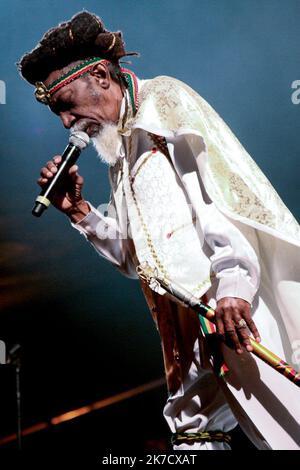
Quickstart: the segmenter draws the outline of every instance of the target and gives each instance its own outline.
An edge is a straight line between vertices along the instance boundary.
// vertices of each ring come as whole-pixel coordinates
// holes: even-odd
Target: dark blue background
[[[38,190],[35,183],[41,166],[55,154],[60,153],[67,143],[68,133],[46,107],[34,101],[32,88],[18,76],[15,64],[23,53],[33,48],[45,31],[84,8],[101,16],[109,30],[123,30],[127,50],[140,51],[141,57],[133,60],[132,68],[141,79],[168,74],[184,81],[197,91],[216,109],[269,178],[287,205],[298,219],[300,215],[299,146],[300,105],[293,105],[291,83],[300,78],[299,61],[299,0],[185,0],[109,0],[64,1],[58,0],[0,0],[0,36],[1,54],[0,77],[6,84],[6,104],[0,106],[1,231],[0,258],[1,263],[0,336],[10,346],[19,341],[23,347],[23,367],[22,378],[24,427],[65,411],[130,388],[163,375],[159,338],[137,283],[124,278],[112,267],[98,256],[60,214],[51,208],[39,221],[31,217],[31,206]],[[166,393],[161,389],[155,396],[146,396],[141,406],[145,414],[144,421],[138,407],[124,408],[122,417],[107,413],[104,424],[125,427],[130,419],[140,427],[139,434],[148,438],[157,438],[168,435],[160,412]],[[91,148],[81,156],[80,169],[86,180],[85,196],[97,205],[108,200],[109,192],[106,167],[98,162]],[[1,436],[14,431],[13,376],[3,379],[1,408],[3,416],[0,432]],[[102,419],[99,412],[95,426],[96,434]]]

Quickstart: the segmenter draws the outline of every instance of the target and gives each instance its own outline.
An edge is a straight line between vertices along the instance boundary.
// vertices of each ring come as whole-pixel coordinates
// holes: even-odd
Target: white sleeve
[[[234,297],[241,298],[251,303],[258,289],[260,280],[260,268],[257,253],[256,238],[249,228],[248,234],[246,226],[243,230],[247,236],[243,234],[236,224],[223,215],[209,198],[206,192],[193,154],[183,135],[168,140],[168,146],[172,161],[179,176],[186,190],[198,218],[203,236],[212,251],[210,258],[212,270],[219,282],[216,295],[217,300],[226,297]]]
[[[108,215],[104,215],[89,203],[90,211],[80,222],[70,224],[77,230],[89,241],[98,253],[100,255],[112,263],[121,272],[128,277],[133,278],[137,278],[137,274],[135,268],[130,252],[130,241],[127,236],[122,234],[119,229],[114,205],[112,199],[107,206],[107,211]]]
[[[205,240],[214,253],[210,256],[212,269],[219,281],[216,296],[216,300],[226,297],[235,297],[243,299],[251,304],[259,286],[260,278],[260,268],[257,256],[254,248],[255,240],[250,244],[248,240],[238,228],[222,214],[217,209],[212,202],[207,208],[207,216],[202,220],[201,224]]]

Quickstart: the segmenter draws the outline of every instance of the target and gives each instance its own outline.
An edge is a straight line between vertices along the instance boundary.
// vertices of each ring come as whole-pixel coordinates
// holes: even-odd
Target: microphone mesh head
[[[82,150],[86,148],[90,141],[90,139],[87,133],[86,133],[82,131],[74,130],[70,133],[69,142]]]

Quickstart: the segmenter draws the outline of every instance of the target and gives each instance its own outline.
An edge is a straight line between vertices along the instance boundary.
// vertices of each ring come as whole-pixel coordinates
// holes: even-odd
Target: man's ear
[[[90,75],[96,78],[99,84],[103,89],[107,89],[109,88],[111,83],[111,79],[109,71],[106,65],[104,64],[96,64],[90,72]]]

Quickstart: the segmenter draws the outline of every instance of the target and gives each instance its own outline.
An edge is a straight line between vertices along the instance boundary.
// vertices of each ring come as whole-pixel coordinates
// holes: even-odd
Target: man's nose
[[[66,129],[70,129],[75,123],[76,119],[71,113],[67,112],[61,112],[60,115],[60,119],[61,119],[63,124]]]

